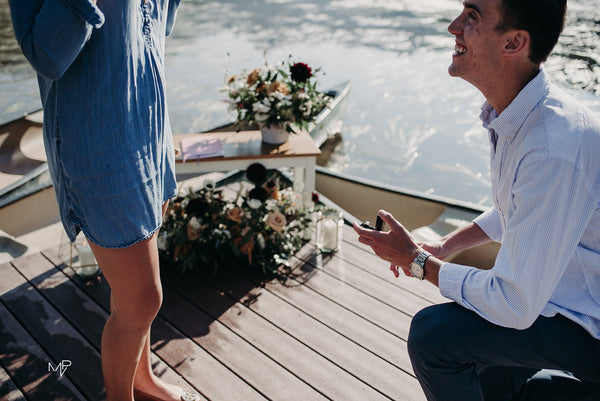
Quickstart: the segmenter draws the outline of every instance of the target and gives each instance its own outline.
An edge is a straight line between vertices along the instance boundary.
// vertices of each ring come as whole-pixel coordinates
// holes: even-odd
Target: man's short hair
[[[547,59],[556,44],[564,26],[566,11],[566,0],[502,0],[501,4],[503,15],[502,20],[496,28],[501,31],[506,31],[510,29],[519,29],[526,30],[530,35],[531,41],[529,59],[536,64],[543,62]]]

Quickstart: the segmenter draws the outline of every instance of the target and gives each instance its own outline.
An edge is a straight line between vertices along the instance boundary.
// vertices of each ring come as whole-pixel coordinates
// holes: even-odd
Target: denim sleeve
[[[173,29],[175,23],[177,11],[179,5],[181,1],[182,0],[169,0],[169,1],[166,30],[166,36],[170,35]]]
[[[104,15],[96,5],[90,0],[9,0],[11,11],[12,22],[17,40],[25,56],[37,73],[50,80],[56,80],[60,78],[78,56],[81,50],[90,37],[93,29],[101,27],[104,22]]]

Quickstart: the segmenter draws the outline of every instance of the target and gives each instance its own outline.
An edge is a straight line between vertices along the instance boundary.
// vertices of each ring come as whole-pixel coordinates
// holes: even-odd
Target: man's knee
[[[460,337],[460,329],[455,318],[456,312],[464,310],[462,307],[454,303],[446,303],[427,307],[417,313],[412,320],[408,338],[408,351],[411,358],[427,356],[432,356],[438,352],[447,349],[446,343],[451,343]]]

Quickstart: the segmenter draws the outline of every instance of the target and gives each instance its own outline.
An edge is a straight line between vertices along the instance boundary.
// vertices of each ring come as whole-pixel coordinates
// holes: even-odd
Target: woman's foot
[[[197,401],[201,398],[194,392],[190,391],[185,391],[179,386],[163,382],[159,379],[152,380],[152,384],[147,384],[143,386],[137,386],[134,390],[134,397],[136,401]]]

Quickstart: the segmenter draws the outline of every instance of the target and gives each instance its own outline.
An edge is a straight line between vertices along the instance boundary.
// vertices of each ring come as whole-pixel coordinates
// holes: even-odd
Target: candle
[[[96,260],[89,245],[83,245],[77,246],[77,250],[79,257],[80,266],[78,274],[82,276],[90,276],[94,275],[98,272],[99,268]]]
[[[322,229],[321,246],[324,250],[333,251],[337,249],[337,233],[338,225],[334,220],[329,218],[325,218],[322,222]]]

